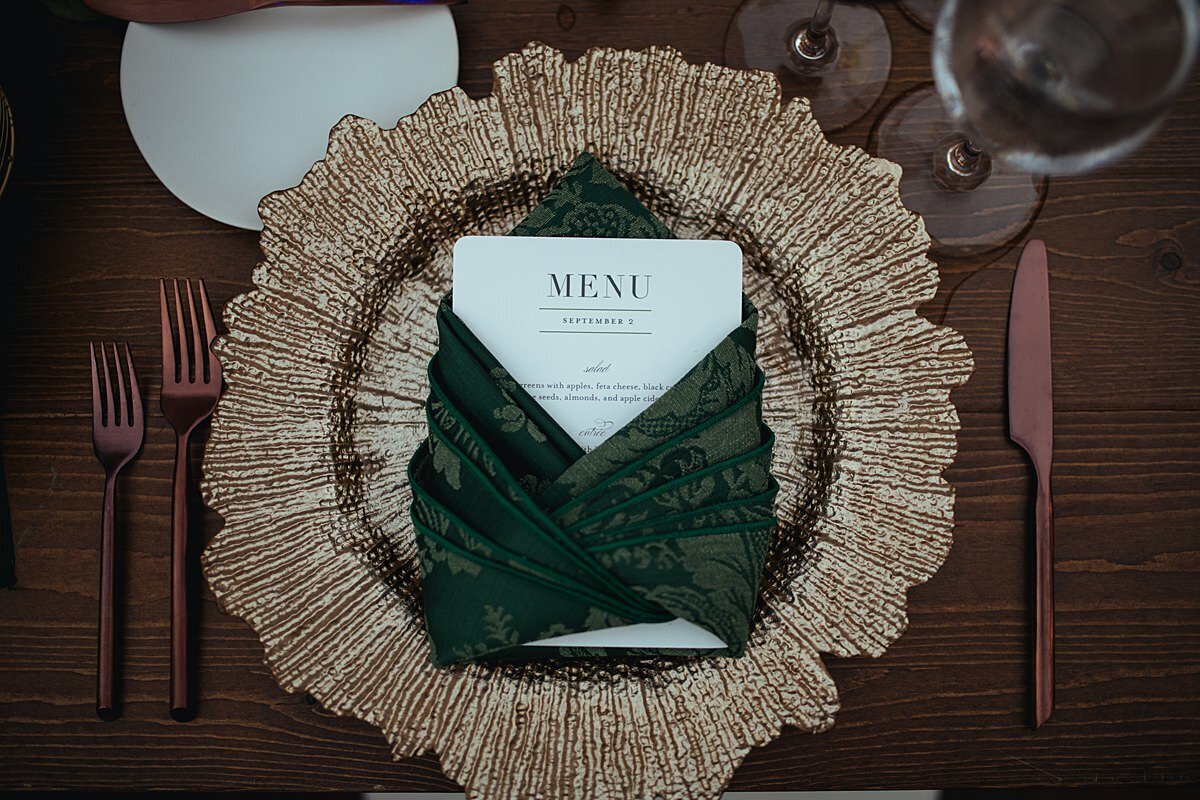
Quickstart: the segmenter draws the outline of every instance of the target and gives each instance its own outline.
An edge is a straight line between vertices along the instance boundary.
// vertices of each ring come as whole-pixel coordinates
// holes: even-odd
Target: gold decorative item
[[[332,132],[327,156],[296,186],[261,201],[263,261],[254,272],[255,290],[232,301],[225,311],[229,334],[217,344],[229,388],[214,417],[205,465],[204,495],[226,522],[205,553],[204,571],[223,609],[246,620],[264,641],[266,661],[285,690],[309,692],[334,713],[357,716],[382,729],[398,758],[432,750],[471,797],[716,797],[750,748],[772,741],[785,725],[818,732],[832,726],[839,697],[820,655],[881,655],[906,627],[906,589],[932,577],[950,548],[954,492],[940,475],[955,456],[958,419],[948,393],[971,373],[972,358],[960,335],[915,314],[939,283],[922,222],[899,203],[899,167],[826,140],[801,99],[781,107],[778,84],[770,74],[686,63],[673,49],[593,50],[569,64],[559,52],[536,43],[496,63],[493,95],[476,101],[455,89],[435,96],[391,130],[348,116]],[[775,432],[779,519],[747,655],[742,658],[647,658],[433,668],[423,627],[405,465],[425,433],[426,364],[436,347],[435,310],[450,281],[451,247],[462,234],[504,234],[528,213],[581,151],[592,152],[682,238],[730,238],[745,252],[745,289],[760,310],[759,359],[767,375],[763,417]]]

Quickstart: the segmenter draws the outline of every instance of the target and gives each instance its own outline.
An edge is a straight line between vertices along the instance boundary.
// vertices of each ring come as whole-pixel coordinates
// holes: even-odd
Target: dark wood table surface
[[[1003,388],[1005,323],[1016,249],[942,263],[943,284],[925,313],[962,331],[976,356],[977,374],[954,396],[962,419],[959,458],[946,475],[958,490],[956,544],[939,574],[910,593],[911,628],[881,659],[828,659],[844,704],[833,731],[817,736],[792,730],[747,757],[730,789],[1163,784],[1200,781],[1200,177],[1200,84],[1194,80],[1155,139],[1124,163],[1087,176],[1051,179],[1047,204],[1031,233],[1049,244],[1055,372],[1058,647],[1058,708],[1047,728],[1028,728],[1028,515],[1033,484],[1025,458],[1006,438]],[[28,3],[24,13],[5,8],[2,82],[16,111],[18,155],[13,179],[0,202],[0,448],[9,486],[19,583],[0,595],[0,788],[105,788],[453,790],[433,755],[394,764],[379,732],[280,690],[263,665],[260,644],[246,624],[221,614],[206,594],[201,623],[199,718],[183,725],[167,717],[169,512],[173,437],[158,409],[156,277],[204,275],[218,305],[247,289],[259,252],[256,234],[219,225],[182,205],[157,181],[139,154],[123,119],[118,80],[123,23],[68,23]],[[488,93],[492,61],[536,38],[576,56],[589,46],[673,45],[691,61],[719,61],[735,0],[476,0],[454,9],[461,42],[461,84],[473,97]],[[125,527],[127,590],[122,719],[104,724],[93,713],[101,473],[91,449],[87,341],[127,339],[139,355],[149,417],[144,451],[126,472],[119,508]],[[929,79],[929,34],[884,3],[896,55],[885,97],[866,118],[831,139],[862,147],[887,100]],[[206,510],[202,533],[209,538],[221,522]]]

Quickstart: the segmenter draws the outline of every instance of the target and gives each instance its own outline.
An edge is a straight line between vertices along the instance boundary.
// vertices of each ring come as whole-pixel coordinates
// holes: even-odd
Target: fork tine
[[[164,386],[176,382],[177,360],[175,346],[169,317],[165,278],[160,278],[160,302],[161,324],[162,360],[162,382]]]
[[[185,280],[192,334],[193,356],[192,362],[194,373],[193,383],[205,383],[206,364],[207,360],[205,353],[207,346],[198,322],[196,306],[192,288],[192,283],[190,279]]]
[[[216,327],[211,309],[207,288],[203,279],[198,279],[201,302],[206,333],[205,337],[207,361],[209,368],[208,372],[210,381],[219,385],[221,381],[222,374],[220,361],[211,350],[211,346],[216,337]]]
[[[114,425],[128,426],[130,422],[124,378],[116,342],[111,343],[113,355],[119,403],[115,407],[119,413],[114,413],[111,417]]]
[[[173,287],[176,323],[177,323],[178,337],[179,378],[179,382],[183,383],[190,382],[192,369],[191,358],[188,351],[187,334],[184,318],[178,279],[173,279]]]
[[[104,424],[103,417],[103,410],[101,401],[95,347],[94,343],[89,343],[92,388],[93,422],[93,430],[102,428]]]
[[[112,382],[103,343],[102,342],[99,349],[100,353],[100,359],[103,371],[105,387],[105,393],[104,398],[106,401],[105,410],[105,425],[110,425],[114,424],[115,420],[114,399]]]
[[[136,430],[141,430],[144,426],[142,402],[138,380],[128,344],[124,343],[124,348],[128,373],[129,377],[131,406],[131,424]]]

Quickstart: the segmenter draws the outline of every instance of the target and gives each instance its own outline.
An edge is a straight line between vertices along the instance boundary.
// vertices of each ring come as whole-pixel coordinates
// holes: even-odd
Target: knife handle
[[[1034,728],[1039,728],[1049,719],[1054,707],[1054,558],[1052,499],[1050,488],[1050,469],[1037,469],[1038,479],[1035,516],[1035,549],[1036,571],[1035,597],[1034,712]]]

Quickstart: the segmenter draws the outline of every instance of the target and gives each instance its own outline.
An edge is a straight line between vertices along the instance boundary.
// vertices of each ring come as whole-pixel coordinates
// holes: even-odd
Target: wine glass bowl
[[[1077,173],[1102,166],[1127,154],[1148,139],[1165,116],[1170,103],[1189,76],[1199,35],[1195,0],[948,0],[943,6],[934,38],[933,72],[947,112],[980,148],[1028,171],[1043,174]]]

